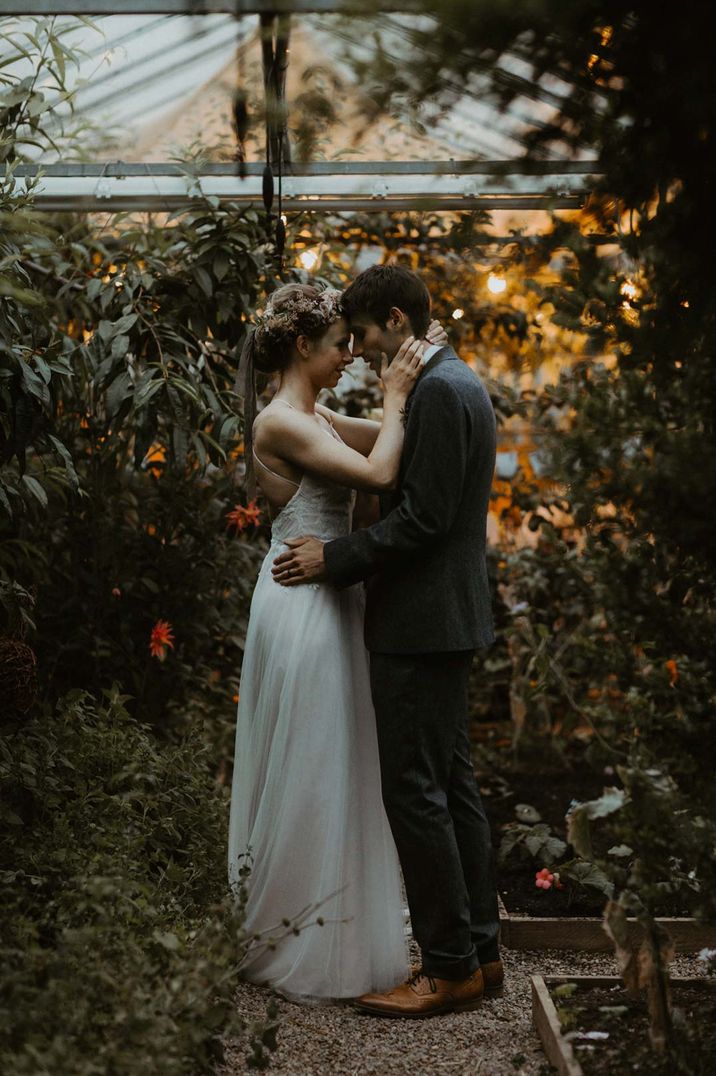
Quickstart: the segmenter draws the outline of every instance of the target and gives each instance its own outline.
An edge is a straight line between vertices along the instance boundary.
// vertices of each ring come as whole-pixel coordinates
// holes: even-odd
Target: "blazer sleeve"
[[[468,453],[469,425],[468,414],[456,388],[443,378],[431,378],[416,395],[409,413],[400,503],[381,520],[372,526],[329,542],[324,547],[327,579],[340,589],[365,579],[378,570],[390,569],[390,565],[437,542],[450,531],[462,498]]]

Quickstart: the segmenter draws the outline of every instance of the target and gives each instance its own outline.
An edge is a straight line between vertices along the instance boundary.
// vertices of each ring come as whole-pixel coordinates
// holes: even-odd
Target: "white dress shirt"
[[[425,349],[423,353],[421,361],[424,366],[436,352],[442,349],[445,345],[428,345]]]

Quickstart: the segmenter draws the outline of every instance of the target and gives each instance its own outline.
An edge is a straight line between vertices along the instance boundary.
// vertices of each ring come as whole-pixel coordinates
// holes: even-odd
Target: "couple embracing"
[[[447,345],[439,324],[430,322],[430,296],[420,276],[401,266],[375,266],[358,276],[344,293],[291,283],[275,291],[246,346],[246,455],[272,513],[272,540],[254,591],[242,671],[229,837],[229,879],[234,888],[250,852],[246,928],[263,936],[319,904],[321,921],[249,953],[242,974],[298,1002],[352,999],[361,1010],[381,1015],[415,1017],[477,1008],[483,997],[502,992],[497,906],[489,828],[474,777],[468,734],[468,677],[474,651],[493,642],[485,552],[487,513],[495,460],[495,416],[484,385]],[[353,357],[362,354],[381,378],[385,392],[382,424],[335,414],[316,402],[321,389],[334,387]],[[369,526],[351,531],[357,489],[380,494],[381,519]],[[254,420],[254,372],[279,374],[278,392]],[[410,972],[405,941],[401,872],[421,964]]]

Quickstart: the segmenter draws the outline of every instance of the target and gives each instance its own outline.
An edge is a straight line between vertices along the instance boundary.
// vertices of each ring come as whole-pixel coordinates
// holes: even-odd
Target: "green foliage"
[[[523,848],[537,862],[543,865],[551,866],[563,855],[567,847],[566,843],[553,833],[550,826],[545,823],[540,823],[533,825],[522,823],[512,823],[505,828],[499,851],[500,860],[504,861],[516,848]]]
[[[113,680],[132,695],[135,713],[160,727],[186,724],[189,713],[205,725],[225,770],[251,589],[264,543],[254,546],[229,533],[227,515],[240,499],[235,487],[242,474],[241,428],[234,382],[246,321],[260,291],[273,277],[264,219],[197,194],[189,211],[164,219],[119,216],[101,223],[84,216],[40,217],[10,171],[0,191],[5,257],[0,264],[0,286],[5,296],[0,312],[0,585],[5,631],[22,632],[35,625],[41,689],[49,700],[76,686],[98,691]],[[17,96],[18,109],[0,130],[20,161],[34,90],[0,73],[0,83]],[[149,655],[149,633],[159,618],[171,622],[176,643],[163,664]],[[53,20],[40,20],[27,54],[42,68],[37,52],[46,45],[49,65],[58,63]],[[38,112],[36,136],[48,140],[50,105]]]
[[[7,377],[4,384],[13,387],[8,406],[32,408],[35,419],[20,450],[16,438],[2,473],[7,502],[14,501],[14,516],[0,525],[0,575],[9,583],[33,590],[37,597],[35,642],[44,684],[54,697],[72,687],[86,686],[96,691],[114,679],[136,698],[137,712],[164,726],[170,709],[179,716],[193,710],[224,723],[213,735],[227,749],[251,589],[261,550],[230,534],[225,516],[237,503],[236,478],[241,476],[240,429],[234,385],[237,341],[260,282],[257,219],[205,205],[170,225],[138,224],[97,236],[84,220],[69,221],[44,252],[50,275],[35,274],[34,285],[70,376],[36,387]],[[163,667],[148,655],[149,632],[157,619],[170,620],[178,643]],[[8,323],[9,349],[26,346],[15,325]],[[72,281],[72,287],[56,292],[57,275]],[[186,578],[194,580],[190,595],[183,588]],[[215,289],[211,305],[202,287]],[[59,452],[62,469],[50,462]]]
[[[153,737],[126,712],[125,697],[114,688],[99,705],[86,692],[76,691],[23,726],[6,729],[0,742],[0,844],[4,911],[0,936],[4,980],[0,989],[0,1066],[3,1071],[36,1076],[150,1072],[165,1076],[212,1072],[222,1053],[221,1035],[248,1030],[233,1000],[238,964],[249,943],[239,913],[226,896],[225,869],[227,801],[210,776],[210,753],[195,730],[172,746],[159,748]],[[253,1063],[262,1068],[273,1045],[272,1016],[251,1032]]]
[[[29,633],[39,658],[41,701],[23,725],[19,713],[3,709],[7,727],[0,742],[0,841],[3,893],[0,1069],[28,1076],[150,1072],[170,1076],[214,1071],[225,1036],[241,1032],[254,1067],[264,1068],[275,1045],[275,1011],[248,1027],[233,1002],[238,969],[249,942],[226,884],[227,765],[250,591],[263,545],[229,533],[227,513],[237,505],[236,479],[241,477],[241,429],[233,387],[246,318],[272,271],[263,220],[197,195],[189,211],[172,219],[115,217],[101,224],[82,216],[39,216],[14,173],[30,145],[51,146],[53,91],[37,90],[52,69],[61,92],[72,56],[54,20],[37,20],[20,43],[35,76],[17,82],[0,69],[0,149],[7,168],[0,189],[0,630],[12,636],[2,654],[17,655],[16,637]],[[150,631],[158,619],[171,621],[174,646],[159,657],[149,654]],[[17,47],[5,21],[3,47]]]

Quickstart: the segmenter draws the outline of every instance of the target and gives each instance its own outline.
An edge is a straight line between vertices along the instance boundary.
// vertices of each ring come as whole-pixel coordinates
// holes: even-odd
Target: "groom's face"
[[[411,331],[407,317],[399,310],[393,307],[385,327],[378,324],[367,315],[356,314],[350,321],[350,329],[353,335],[352,353],[354,357],[363,357],[376,374],[380,372],[383,352],[391,362],[401,345]]]

